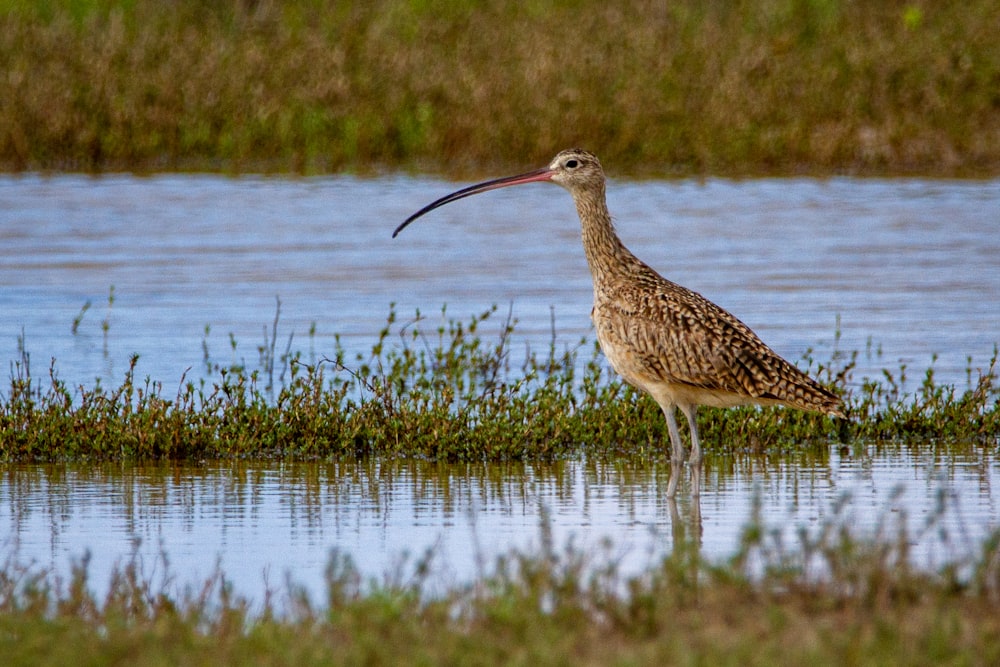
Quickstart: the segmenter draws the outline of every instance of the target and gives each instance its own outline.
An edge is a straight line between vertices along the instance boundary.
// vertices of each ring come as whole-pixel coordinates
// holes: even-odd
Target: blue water
[[[683,481],[675,504],[664,498],[670,468],[665,462],[633,464],[569,461],[552,464],[460,464],[374,461],[321,464],[273,463],[147,466],[3,466],[0,491],[0,555],[65,576],[71,563],[91,552],[91,585],[100,592],[106,585],[112,568],[135,554],[156,583],[166,574],[159,555],[167,554],[174,587],[197,586],[219,566],[238,592],[260,604],[266,588],[281,590],[287,577],[321,601],[324,591],[324,570],[333,552],[350,556],[366,579],[412,574],[418,560],[431,553],[431,592],[462,584],[493,568],[497,557],[516,551],[540,553],[543,521],[548,521],[557,552],[571,543],[596,565],[612,559],[623,574],[638,574],[670,551],[680,538],[695,539],[705,559],[718,562],[735,554],[756,497],[767,532],[779,535],[789,554],[802,549],[799,530],[814,538],[827,526],[847,526],[855,537],[895,539],[901,526],[909,540],[913,565],[930,571],[948,564],[962,565],[979,556],[984,538],[1000,527],[1000,468],[996,452],[986,448],[941,458],[925,447],[839,449],[835,445],[825,455],[793,454],[780,458],[708,457],[701,502],[692,499]]]
[[[71,385],[119,382],[132,354],[139,354],[138,375],[162,382],[168,394],[186,371],[189,378],[204,369],[204,343],[213,362],[256,365],[280,297],[279,345],[319,357],[331,354],[337,333],[350,353],[368,353],[393,302],[402,321],[420,311],[433,330],[445,315],[464,321],[495,303],[518,319],[517,332],[529,341],[548,343],[553,317],[560,340],[570,346],[590,332],[591,288],[571,199],[561,188],[540,184],[480,195],[437,210],[391,240],[391,230],[411,212],[459,184],[426,179],[329,177],[302,179],[192,175],[86,177],[0,176],[0,358],[16,361],[22,333],[34,376],[44,375],[53,357],[60,377]],[[919,376],[937,354],[938,379],[963,384],[969,355],[975,368],[987,363],[1000,332],[1000,181],[859,180],[840,178],[609,183],[609,202],[624,241],[639,256],[670,279],[700,292],[737,315],[782,355],[796,362],[810,347],[821,362],[830,358],[839,321],[841,350],[863,352],[859,376],[906,363]],[[89,302],[74,336],[72,324]]]
[[[517,345],[548,346],[552,324],[562,346],[593,338],[589,320],[591,290],[572,202],[563,190],[543,184],[492,193],[454,203],[418,221],[393,241],[391,232],[409,213],[460,185],[428,179],[327,177],[310,179],[173,175],[148,177],[0,176],[0,355],[15,373],[25,347],[33,377],[44,378],[51,363],[69,386],[115,385],[137,353],[139,377],[161,382],[168,397],[180,380],[205,374],[205,348],[212,363],[257,365],[280,298],[279,352],[288,344],[309,360],[332,354],[337,336],[350,355],[368,353],[393,303],[403,323],[420,311],[430,331],[449,316],[464,321],[496,304],[517,318]],[[599,551],[606,538],[625,568],[637,569],[670,549],[677,530],[699,535],[706,556],[722,558],[732,555],[756,494],[766,519],[780,531],[817,530],[849,496],[842,510],[852,525],[874,532],[881,518],[903,517],[916,536],[915,557],[929,567],[967,555],[997,523],[998,466],[993,448],[940,459],[929,445],[923,449],[839,451],[821,459],[709,459],[701,504],[682,493],[674,506],[663,497],[668,469],[664,462],[627,466],[573,460],[553,466],[431,466],[414,463],[157,466],[0,466],[0,551],[62,574],[87,550],[92,551],[95,587],[135,548],[150,568],[167,552],[179,585],[200,581],[218,562],[240,590],[260,599],[265,580],[279,586],[286,573],[318,595],[331,549],[351,555],[368,576],[377,576],[431,549],[442,581],[462,581],[511,548],[537,547],[542,514],[549,513],[556,540]],[[855,382],[906,363],[914,387],[933,360],[939,380],[965,386],[968,356],[974,370],[987,364],[1000,334],[1000,181],[859,180],[840,178],[609,183],[609,202],[626,245],[667,277],[700,292],[740,317],[777,351],[794,361],[811,349],[821,362],[839,351],[861,351]]]

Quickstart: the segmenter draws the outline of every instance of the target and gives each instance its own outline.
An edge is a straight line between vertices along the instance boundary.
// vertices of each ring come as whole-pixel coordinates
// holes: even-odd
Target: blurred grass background
[[[450,175],[478,175],[535,166],[563,148],[576,144],[599,153],[612,174],[633,176],[815,174],[990,176],[1000,173],[1000,5],[992,0],[966,2],[811,0],[701,0],[604,2],[592,0],[372,0],[368,2],[241,0],[0,0],[0,170],[296,172],[424,170]]]

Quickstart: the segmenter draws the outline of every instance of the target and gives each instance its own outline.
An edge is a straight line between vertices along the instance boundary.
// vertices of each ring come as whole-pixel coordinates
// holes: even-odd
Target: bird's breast
[[[605,356],[614,370],[632,385],[645,389],[655,378],[655,370],[648,367],[649,354],[637,346],[634,336],[629,335],[630,324],[629,319],[623,315],[621,310],[599,302],[595,302],[591,315],[598,341]]]

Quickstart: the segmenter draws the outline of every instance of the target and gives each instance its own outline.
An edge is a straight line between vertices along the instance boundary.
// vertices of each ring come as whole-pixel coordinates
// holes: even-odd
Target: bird
[[[745,405],[780,405],[844,418],[842,399],[770,349],[746,324],[702,295],[666,279],[634,255],[619,238],[606,202],[606,176],[598,157],[587,151],[576,148],[559,152],[547,166],[521,174],[491,180],[468,186],[431,202],[402,222],[392,233],[393,238],[418,218],[445,204],[494,189],[538,182],[554,182],[570,192],[580,220],[583,247],[593,284],[593,306],[591,316],[600,348],[612,367],[626,382],[652,397],[665,415],[671,446],[671,475],[666,496],[672,499],[677,492],[678,471],[683,464],[685,450],[675,413],[679,410],[687,420],[691,447],[687,462],[692,474],[691,495],[700,495],[702,452],[696,421],[696,409],[700,405],[724,408]]]

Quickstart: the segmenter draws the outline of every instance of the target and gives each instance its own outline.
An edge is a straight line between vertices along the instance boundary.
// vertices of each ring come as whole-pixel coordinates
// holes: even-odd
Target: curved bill
[[[434,209],[456,200],[486,191],[520,184],[550,180],[554,173],[548,166],[537,170],[518,175],[495,179],[466,187],[443,197],[427,205],[409,217],[394,230],[392,237],[394,238],[413,221]]]

